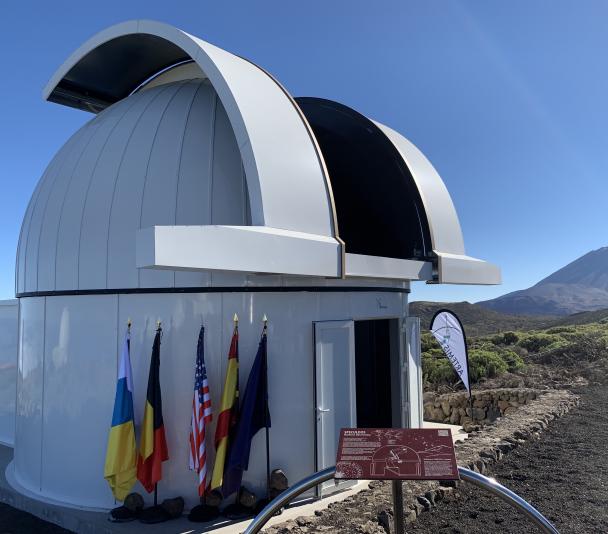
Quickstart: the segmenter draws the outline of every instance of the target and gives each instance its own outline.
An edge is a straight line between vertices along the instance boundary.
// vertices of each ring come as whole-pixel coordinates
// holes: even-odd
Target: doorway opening
[[[400,393],[398,319],[380,319],[355,321],[355,361],[356,403],[356,420],[358,428],[388,428],[401,426]]]

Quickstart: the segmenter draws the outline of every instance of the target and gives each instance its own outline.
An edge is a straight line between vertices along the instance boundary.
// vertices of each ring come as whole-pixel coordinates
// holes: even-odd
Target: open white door
[[[316,405],[317,471],[335,465],[338,442],[341,428],[356,427],[356,395],[354,321],[336,321],[314,322],[315,343]],[[320,497],[355,483],[349,480],[338,484],[331,482],[321,485],[318,490]]]
[[[423,394],[422,373],[421,350],[420,323],[420,318],[411,316],[406,318],[405,325],[405,337],[406,349],[404,352],[405,361],[402,367],[402,391],[407,397],[407,402],[403,405],[407,407],[403,412],[402,418],[405,425],[411,428],[422,428],[423,424]]]

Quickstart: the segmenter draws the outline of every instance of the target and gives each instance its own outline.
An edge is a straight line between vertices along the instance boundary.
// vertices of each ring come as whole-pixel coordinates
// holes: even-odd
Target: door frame
[[[323,446],[323,440],[320,430],[323,407],[319,398],[319,387],[321,367],[319,362],[318,339],[319,330],[324,326],[336,328],[349,328],[349,352],[348,356],[349,362],[350,402],[350,418],[352,427],[356,427],[356,386],[355,363],[354,324],[354,319],[344,319],[342,320],[331,320],[313,321],[313,391],[314,443],[314,459],[315,471],[320,471],[321,467],[321,458]],[[322,497],[356,484],[357,481],[345,481],[335,482],[331,481],[317,486],[316,493],[317,497]]]

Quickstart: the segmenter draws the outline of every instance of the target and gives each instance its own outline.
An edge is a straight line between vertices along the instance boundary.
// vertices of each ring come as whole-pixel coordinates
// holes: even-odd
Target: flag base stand
[[[220,512],[218,507],[205,504],[201,504],[192,508],[188,516],[188,520],[192,522],[207,522],[212,521],[216,519],[220,516]]]
[[[154,505],[154,506],[144,509],[141,513],[139,518],[140,522],[147,524],[154,524],[164,522],[173,518],[162,506],[158,505]]]
[[[182,516],[184,505],[184,501],[182,497],[178,497],[170,499],[165,499],[160,505],[156,504],[151,507],[144,509],[141,513],[139,518],[142,523],[151,524],[159,523],[178,518]],[[155,503],[157,503],[158,499],[157,492],[155,492]]]
[[[117,523],[123,523],[130,522],[134,521],[139,518],[139,513],[140,512],[136,513],[124,506],[120,506],[111,510],[108,518],[110,522]]]
[[[222,510],[221,514],[228,519],[233,520],[243,520],[249,518],[255,517],[255,509],[246,507],[241,504],[237,502],[227,506]]]

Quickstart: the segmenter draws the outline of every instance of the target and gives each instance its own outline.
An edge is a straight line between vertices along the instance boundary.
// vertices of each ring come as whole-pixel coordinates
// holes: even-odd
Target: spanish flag
[[[136,445],[135,438],[132,394],[133,390],[132,375],[130,356],[130,334],[128,330],[124,342],[119,366],[118,377],[113,414],[111,427],[109,435],[104,471],[104,476],[117,500],[123,501],[132,488],[136,481]]]
[[[228,365],[226,373],[224,387],[221,399],[220,411],[215,432],[215,442],[216,454],[210,490],[216,489],[221,490],[223,483],[224,468],[228,451],[229,443],[237,424],[239,408],[238,335],[238,326],[235,325],[228,357]]]
[[[154,339],[150,366],[145,409],[140,441],[140,447],[137,465],[137,477],[148,493],[153,491],[157,482],[162,479],[162,462],[169,459],[165,436],[162,412],[162,406],[160,382],[159,378],[161,330],[159,326]]]

